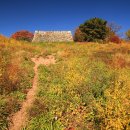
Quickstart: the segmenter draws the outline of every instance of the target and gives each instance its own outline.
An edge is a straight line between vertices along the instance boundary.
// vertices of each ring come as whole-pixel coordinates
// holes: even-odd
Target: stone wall
[[[72,42],[73,40],[72,34],[71,31],[35,31],[34,38],[33,37],[33,42]]]

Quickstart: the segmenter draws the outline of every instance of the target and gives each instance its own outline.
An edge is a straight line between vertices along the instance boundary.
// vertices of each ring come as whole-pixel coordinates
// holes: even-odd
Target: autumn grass
[[[30,43],[16,41],[16,40],[6,38],[2,36],[0,36],[0,130],[4,130],[7,129],[10,121],[9,118],[12,114],[19,110],[21,106],[21,103],[26,99],[26,95],[28,91],[32,85],[32,80],[34,76],[33,68],[34,64],[32,62],[30,58],[37,54],[41,53],[41,51],[39,47],[35,47],[29,44]]]
[[[50,54],[54,54],[57,60],[57,63],[48,67],[42,66],[39,67],[39,83],[38,85],[39,89],[37,93],[37,97],[32,108],[28,112],[29,116],[29,120],[28,124],[25,129],[30,130],[36,129],[45,130],[88,130],[92,129],[99,130],[106,130],[110,129],[115,130],[120,130],[129,129],[130,117],[130,110],[129,106],[130,102],[130,82],[130,45],[126,44],[119,45],[115,44],[99,44],[95,43],[87,44],[59,44],[61,43],[53,44],[52,43],[48,44],[44,43],[44,45],[39,45],[44,47],[44,53],[41,55],[44,56]]]
[[[27,122],[27,126],[22,129],[33,130],[105,130],[128,130],[130,127],[130,106],[129,108],[130,100],[130,45],[125,43],[119,45],[111,43],[107,44],[89,43],[37,43],[21,42],[11,39],[0,36],[0,129],[3,130],[7,129],[10,121],[9,118],[12,114],[19,110],[22,102],[26,99],[26,95],[29,89],[32,85],[32,80],[34,76],[33,68],[34,64],[30,59],[37,55],[44,57],[51,54],[55,56],[56,60],[56,64],[48,67],[44,66],[39,66],[39,75],[38,90],[36,99],[32,107],[28,111],[29,121]]]

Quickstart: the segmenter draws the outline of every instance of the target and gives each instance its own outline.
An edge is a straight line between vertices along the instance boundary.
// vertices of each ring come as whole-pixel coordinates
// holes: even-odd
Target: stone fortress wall
[[[73,42],[73,37],[71,31],[35,31],[34,35],[33,42]]]

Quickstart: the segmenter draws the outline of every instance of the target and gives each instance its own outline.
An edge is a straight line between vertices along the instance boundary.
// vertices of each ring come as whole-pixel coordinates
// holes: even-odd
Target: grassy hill
[[[16,41],[12,39],[8,39],[1,36],[0,39],[0,129],[3,130],[7,129],[9,124],[11,115],[20,109],[22,102],[26,99],[26,95],[32,85],[32,81],[34,76],[33,68],[34,64],[30,59],[36,55],[44,57],[53,54],[56,60],[56,64],[48,66],[41,65],[38,69],[39,75],[37,96],[33,105],[28,111],[28,121],[24,129],[25,130],[94,130],[104,130],[108,129],[113,130],[126,130],[130,128],[130,106],[129,108],[130,100],[130,44],[104,44],[92,43],[88,44],[70,43],[34,43],[22,42]]]

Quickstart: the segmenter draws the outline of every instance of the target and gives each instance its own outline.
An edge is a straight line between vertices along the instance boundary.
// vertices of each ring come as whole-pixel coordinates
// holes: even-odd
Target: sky
[[[36,30],[49,31],[57,31],[59,30],[64,31],[69,30],[73,33],[76,28],[87,20],[91,18],[96,17],[102,18],[108,21],[109,22],[113,22],[122,27],[120,32],[122,33],[130,29],[130,0],[0,0],[0,34],[2,34],[9,37],[12,34],[18,31],[23,30],[27,30],[33,32]]]

